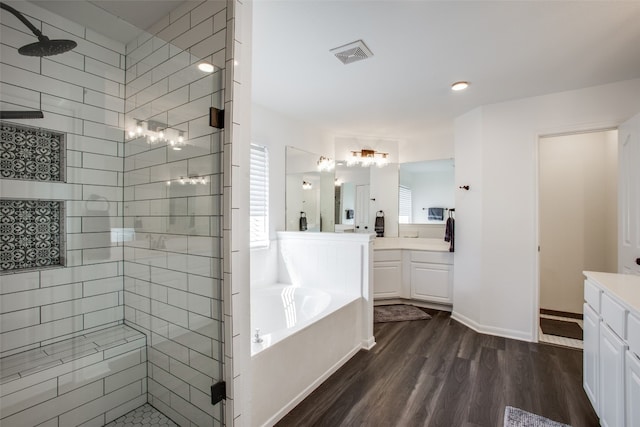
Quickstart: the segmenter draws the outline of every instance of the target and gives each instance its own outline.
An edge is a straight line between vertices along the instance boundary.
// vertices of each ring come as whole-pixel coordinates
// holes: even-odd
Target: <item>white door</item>
[[[619,273],[636,274],[640,275],[640,113],[623,124],[619,127],[619,213],[618,266]]]
[[[369,220],[369,214],[370,196],[369,185],[356,185],[356,198],[355,221],[356,232],[363,233],[370,233],[374,231],[372,227],[370,227]]]

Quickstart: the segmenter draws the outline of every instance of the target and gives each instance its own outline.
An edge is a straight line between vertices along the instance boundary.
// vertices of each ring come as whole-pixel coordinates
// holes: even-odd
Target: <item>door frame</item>
[[[540,139],[548,137],[557,137],[602,132],[617,130],[621,123],[611,124],[601,124],[579,126],[572,129],[551,129],[547,131],[535,133],[535,141],[533,145],[535,162],[534,177],[534,192],[535,198],[534,209],[536,244],[534,250],[535,266],[534,273],[535,293],[532,298],[534,307],[532,323],[533,327],[533,342],[538,343],[539,339],[540,297],[541,288],[540,277],[540,211]]]

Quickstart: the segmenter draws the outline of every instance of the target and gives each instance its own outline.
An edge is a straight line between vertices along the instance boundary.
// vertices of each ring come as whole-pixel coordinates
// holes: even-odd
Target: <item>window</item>
[[[407,224],[411,223],[412,219],[412,215],[411,214],[412,210],[411,195],[411,189],[400,185],[399,190],[399,224]]]
[[[268,152],[267,147],[253,144],[252,143],[250,151],[250,247],[268,247],[269,243],[269,219],[268,215],[269,205],[269,197]]]

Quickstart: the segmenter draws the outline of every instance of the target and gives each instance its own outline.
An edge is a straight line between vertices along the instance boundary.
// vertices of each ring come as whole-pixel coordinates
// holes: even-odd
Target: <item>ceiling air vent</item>
[[[366,59],[374,55],[373,54],[361,39],[356,41],[330,50],[342,63],[346,65],[357,61]]]

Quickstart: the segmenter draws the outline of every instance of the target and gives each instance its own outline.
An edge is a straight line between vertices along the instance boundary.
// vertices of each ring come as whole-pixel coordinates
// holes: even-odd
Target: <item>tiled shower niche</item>
[[[0,122],[0,174],[3,179],[12,179],[64,182],[64,172],[65,134],[45,129],[24,126],[7,122]]]
[[[60,266],[64,265],[64,201],[36,200],[17,200],[0,200],[0,269],[2,273],[20,271],[27,269]]]

